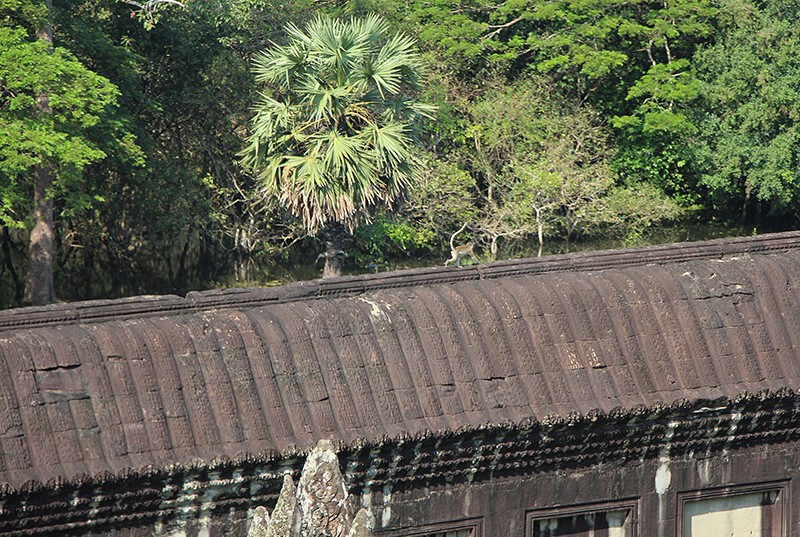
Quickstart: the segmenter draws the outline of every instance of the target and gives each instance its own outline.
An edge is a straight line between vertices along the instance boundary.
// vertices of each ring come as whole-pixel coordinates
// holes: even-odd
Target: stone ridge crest
[[[0,332],[24,327],[95,323],[138,318],[161,317],[230,308],[240,309],[322,298],[353,296],[373,291],[388,289],[561,272],[586,272],[655,264],[665,264],[752,254],[780,253],[800,248],[800,230],[749,237],[741,237],[613,250],[585,252],[497,262],[458,268],[440,267],[392,271],[386,273],[313,280],[274,287],[227,289],[189,292],[185,297],[174,295],[148,295],[117,299],[83,301],[0,311]]]

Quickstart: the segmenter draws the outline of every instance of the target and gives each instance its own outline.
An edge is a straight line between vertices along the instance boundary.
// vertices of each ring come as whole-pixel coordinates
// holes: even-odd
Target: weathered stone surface
[[[270,527],[267,533],[267,537],[290,537],[293,519],[296,506],[296,488],[290,474],[286,472],[283,479],[283,485],[275,508],[272,514]]]
[[[81,311],[78,323],[63,319],[60,308],[9,315],[10,324],[0,328],[0,430],[4,433],[0,481],[19,489],[27,481],[69,480],[74,476],[203,460],[307,447],[323,436],[349,444],[360,438],[368,439],[531,419],[566,418],[572,413],[609,412],[676,400],[699,401],[800,385],[800,237],[800,233],[718,243],[696,243],[649,250],[605,252],[574,256],[489,265],[444,273],[423,271],[356,281],[337,279],[342,293],[299,297],[285,289],[262,291],[281,295],[277,301],[244,308],[241,292],[213,293],[215,309],[167,309],[157,318],[147,308],[173,307],[164,299],[72,304]],[[524,267],[529,272],[500,275],[493,271]],[[431,279],[433,275],[447,276],[447,282]]]
[[[371,512],[363,508],[361,508],[356,515],[351,526],[348,537],[372,537],[372,532],[374,529],[374,518]]]
[[[339,466],[339,461],[329,440],[320,440],[307,459],[297,487],[297,504],[294,515],[294,537],[345,537],[350,524],[350,520],[346,502],[348,494]]]
[[[306,459],[297,488],[289,473],[285,474],[282,489],[272,517],[268,517],[263,507],[256,508],[252,517],[251,528],[248,537],[371,537],[371,531],[374,526],[372,514],[362,508],[353,521],[349,511],[348,492],[340,469],[337,455],[330,441],[321,439]]]
[[[270,518],[266,507],[258,506],[253,511],[251,518],[251,523],[248,532],[247,537],[268,537],[269,533],[268,529],[270,525]]]
[[[521,535],[526,510],[642,496],[642,514],[677,513],[669,492],[792,479],[791,513],[800,512],[800,329],[800,232],[760,237],[505,262],[453,270],[410,271],[257,290],[214,291],[183,298],[173,297],[82,303],[0,314],[0,534],[41,536],[74,533],[152,535],[156,526],[189,537],[247,534],[248,506],[272,505],[279,493],[281,471],[289,468],[298,476],[304,451],[323,435],[346,447],[340,453],[350,489],[372,505],[380,533],[447,521],[452,516],[486,517],[483,536]],[[674,461],[670,487],[665,487],[664,458]],[[669,516],[662,535],[678,535]],[[653,492],[655,475],[667,493]],[[798,526],[787,536],[800,537]]]

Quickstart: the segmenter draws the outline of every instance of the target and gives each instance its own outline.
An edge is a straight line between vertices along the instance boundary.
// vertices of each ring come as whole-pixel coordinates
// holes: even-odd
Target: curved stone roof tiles
[[[673,402],[735,398],[740,392],[800,388],[800,232],[759,237],[501,263],[465,269],[436,269],[313,282],[273,289],[196,293],[186,297],[149,297],[18,310],[0,314],[0,481],[17,488],[30,479],[39,481],[178,462],[313,445],[322,436],[346,442],[527,419]]]

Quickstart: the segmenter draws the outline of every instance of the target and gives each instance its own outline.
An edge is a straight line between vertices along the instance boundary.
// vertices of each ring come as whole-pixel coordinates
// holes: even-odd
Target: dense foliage
[[[359,210],[340,220],[356,228],[348,245],[350,263],[372,269],[409,257],[442,257],[451,233],[467,221],[469,230],[459,237],[476,240],[485,258],[557,239],[616,238],[619,244],[636,244],[651,230],[682,219],[698,218],[746,224],[751,228],[796,226],[800,197],[800,8],[784,0],[646,0],[628,3],[617,0],[332,0],[189,0],[184,7],[164,5],[155,18],[137,13],[131,4],[110,0],[53,0],[49,11],[44,0],[0,0],[0,308],[22,304],[29,235],[34,225],[33,188],[38,169],[46,168],[56,177],[47,193],[55,208],[55,275],[58,297],[66,300],[154,292],[183,292],[234,278],[244,281],[263,279],[256,267],[272,266],[275,275],[294,263],[312,264],[324,247],[320,235],[308,235],[337,215],[335,206],[317,203],[312,226],[292,202],[292,191],[282,190],[283,171],[267,182],[238,156],[259,136],[260,150],[281,142],[252,126],[253,110],[281,92],[262,95],[257,80],[266,49],[291,46],[293,31],[315,21],[342,21],[381,13],[389,36],[400,32],[425,73],[411,98],[435,104],[438,111],[414,133],[421,144],[412,157],[423,165],[417,177],[396,176],[397,184],[364,196],[384,203],[408,186],[404,203],[373,214],[370,223],[358,218]],[[43,26],[52,25],[52,48],[36,36]],[[358,182],[371,166],[358,164],[351,170]],[[322,82],[319,95],[338,91],[336,83]]]

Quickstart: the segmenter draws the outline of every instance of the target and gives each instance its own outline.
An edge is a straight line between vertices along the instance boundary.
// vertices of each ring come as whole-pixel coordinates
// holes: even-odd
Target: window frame
[[[597,513],[628,510],[630,518],[631,537],[639,537],[639,498],[627,498],[625,499],[572,505],[564,507],[560,507],[526,510],[525,537],[533,537],[534,525],[538,521],[556,518],[563,518]]]
[[[483,537],[483,517],[460,519],[456,520],[420,526],[415,526],[376,533],[377,536],[384,537],[424,537],[431,534],[450,531],[471,530],[470,537]]]
[[[789,479],[776,481],[742,484],[679,492],[677,498],[676,529],[675,533],[676,537],[683,537],[685,518],[686,504],[691,502],[758,493],[771,492],[777,492],[776,502],[772,505],[778,509],[777,518],[779,520],[778,535],[772,535],[766,537],[787,537],[789,533],[789,522],[788,518],[790,502],[789,493]]]

